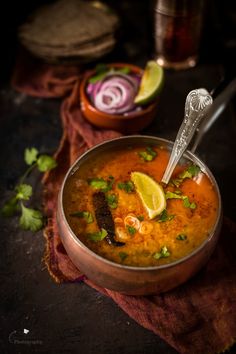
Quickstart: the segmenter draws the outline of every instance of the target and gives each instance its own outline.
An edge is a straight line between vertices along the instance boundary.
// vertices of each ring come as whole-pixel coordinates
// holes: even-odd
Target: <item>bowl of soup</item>
[[[206,264],[216,245],[221,226],[222,215],[221,198],[217,183],[208,167],[195,155],[188,151],[184,155],[176,167],[168,184],[160,183],[174,143],[157,137],[134,135],[110,140],[96,146],[81,156],[67,172],[59,194],[57,216],[60,237],[67,252],[73,263],[91,280],[98,285],[124,294],[135,295],[156,294],[167,291],[187,281]],[[132,180],[134,172],[147,176],[160,186],[165,199],[163,211],[151,217]]]
[[[105,65],[104,69],[97,72],[96,69],[87,71],[82,80],[80,87],[81,108],[84,118],[97,127],[111,129],[128,134],[139,132],[150,124],[156,116],[158,108],[159,99],[161,88],[158,93],[153,97],[151,101],[146,104],[135,104],[134,99],[138,92],[144,70],[138,66],[126,63],[111,63]]]

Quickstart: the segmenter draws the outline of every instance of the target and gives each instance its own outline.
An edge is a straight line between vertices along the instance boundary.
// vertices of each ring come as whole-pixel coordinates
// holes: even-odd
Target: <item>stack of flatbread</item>
[[[60,0],[48,5],[44,6],[38,9],[35,13],[31,15],[27,22],[20,26],[18,33],[21,43],[33,54],[48,62],[56,63],[77,62],[85,62],[94,60],[108,53],[114,48],[116,41],[115,35],[119,24],[119,19],[115,13],[98,1],[74,0]]]

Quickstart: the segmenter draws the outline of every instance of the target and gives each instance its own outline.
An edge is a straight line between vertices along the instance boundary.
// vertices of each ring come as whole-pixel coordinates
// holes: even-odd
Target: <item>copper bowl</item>
[[[156,137],[134,135],[114,139],[100,144],[91,149],[85,153],[74,163],[65,176],[64,181],[59,194],[57,212],[57,220],[60,236],[64,246],[68,254],[75,266],[79,268],[88,278],[98,285],[102,287],[114,290],[118,292],[130,295],[139,295],[156,294],[167,291],[185,282],[190,278],[206,264],[216,245],[221,227],[222,219],[221,197],[217,183],[209,169],[198,157],[189,151],[184,154],[182,161],[191,161],[199,165],[209,178],[213,184],[217,193],[219,202],[217,217],[215,224],[207,239],[196,249],[192,253],[181,259],[172,263],[158,266],[144,267],[137,267],[118,264],[103,258],[96,254],[83,244],[73,232],[66,219],[63,207],[63,199],[64,187],[69,176],[89,160],[94,158],[97,154],[101,154],[108,149],[112,149],[120,145],[129,146],[141,143],[151,145],[161,144],[168,149],[172,148],[173,142]]]
[[[126,114],[112,114],[103,112],[97,109],[91,102],[86,92],[86,88],[88,83],[89,78],[95,75],[95,70],[91,70],[86,73],[81,83],[80,87],[80,91],[81,109],[84,117],[91,123],[99,128],[103,128],[112,129],[126,134],[131,133],[136,133],[140,131],[149,125],[153,120],[155,118],[158,106],[158,97],[151,103],[145,106],[143,106],[141,110],[137,111],[132,111]],[[125,67],[129,68],[131,72],[142,75],[143,71],[140,67],[134,65],[123,63],[116,63],[112,64],[108,64],[107,67],[121,68]]]

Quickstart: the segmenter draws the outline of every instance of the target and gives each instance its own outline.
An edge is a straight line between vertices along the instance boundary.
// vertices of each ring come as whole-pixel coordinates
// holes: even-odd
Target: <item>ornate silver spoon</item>
[[[185,113],[183,121],[178,132],[171,154],[167,167],[163,176],[162,181],[167,184],[173,172],[173,171],[179,160],[187,148],[199,124],[209,108],[212,104],[213,100],[209,92],[203,88],[191,90],[187,96],[185,104]]]

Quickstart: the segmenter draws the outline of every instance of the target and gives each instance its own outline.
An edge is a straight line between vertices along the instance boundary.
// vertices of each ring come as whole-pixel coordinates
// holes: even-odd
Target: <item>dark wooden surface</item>
[[[173,354],[177,352],[156,335],[140,326],[131,319],[112,301],[84,284],[56,284],[49,275],[42,260],[44,253],[45,244],[42,231],[35,233],[21,231],[18,226],[18,218],[1,219],[1,249],[0,264],[1,286],[0,290],[1,318],[0,353],[41,353],[134,354],[156,353],[163,354]],[[61,135],[61,125],[59,112],[61,101],[57,99],[45,99],[33,98],[14,91],[9,84],[9,75],[12,69],[8,61],[2,58],[3,63],[1,67],[0,116],[0,181],[1,205],[10,195],[19,177],[25,170],[23,152],[26,147],[35,146],[42,152],[53,153],[57,148]],[[227,41],[232,37],[228,32],[229,20],[227,26],[215,8],[212,17],[218,14],[218,21],[205,36],[215,32],[215,38],[209,47],[203,46],[200,62],[196,68],[179,72],[166,72],[166,79],[158,113],[155,120],[143,133],[173,139],[183,117],[185,97],[191,89],[204,87],[210,90],[217,85],[222,76],[232,65],[232,47],[227,47]],[[236,104],[233,100],[202,141],[197,153],[211,169],[219,185],[223,200],[224,214],[236,221],[235,185],[236,175]],[[151,6],[146,8],[141,1],[136,4],[136,15],[132,14],[133,2],[123,1],[119,9],[124,21],[122,45],[107,58],[115,61],[119,59],[142,65],[153,54],[152,37],[149,20]],[[29,181],[36,190],[31,204],[39,208],[41,204],[41,194],[40,175],[36,172],[30,176]],[[14,55],[14,46],[9,49],[8,55]],[[236,353],[235,345],[228,353]],[[24,329],[30,330],[28,334],[23,333]],[[225,31],[217,32],[220,27]],[[220,48],[220,55],[215,55]],[[218,49],[216,43],[222,45]],[[221,32],[224,38],[218,36]]]

